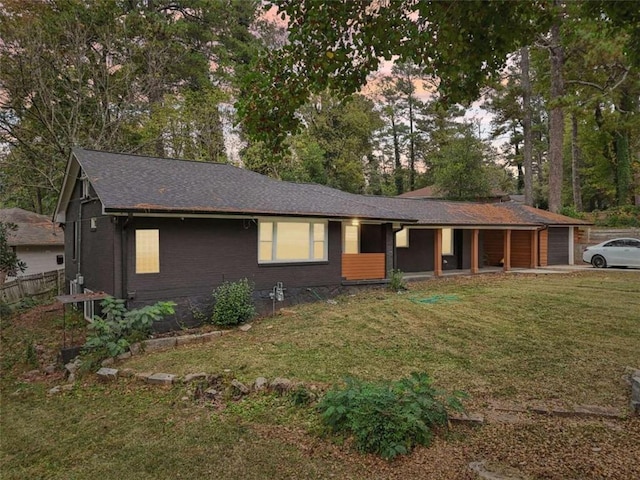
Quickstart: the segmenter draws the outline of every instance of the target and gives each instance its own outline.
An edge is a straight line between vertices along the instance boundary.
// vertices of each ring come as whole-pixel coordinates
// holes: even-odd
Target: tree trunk
[[[404,188],[402,174],[402,169],[400,149],[397,127],[395,119],[395,113],[392,113],[391,118],[390,116],[391,122],[393,139],[394,157],[394,176],[397,196],[404,192]]]
[[[583,211],[580,173],[581,163],[581,152],[578,143],[578,123],[576,115],[574,111],[571,116],[572,124],[571,148],[572,154],[572,182],[573,200],[576,211],[581,212]]]
[[[409,173],[409,190],[412,191],[415,189],[415,147],[414,126],[413,103],[413,95],[414,94],[410,93],[408,98],[409,112],[409,128],[410,126],[409,149],[410,166]]]
[[[561,12],[551,28],[550,62],[551,66],[551,88],[550,103],[552,107],[550,112],[549,133],[549,210],[558,214],[562,207],[563,163],[564,114],[560,101],[564,93],[563,70],[564,54],[560,36]],[[560,4],[559,0],[555,0],[554,5],[557,9]]]
[[[617,201],[618,206],[626,205],[630,203],[630,198],[632,179],[632,174],[631,159],[629,145],[629,131],[627,125],[627,119],[630,113],[634,111],[634,101],[629,92],[625,87],[622,92],[619,108],[621,112],[619,121],[620,127],[615,133],[616,176],[617,181],[616,185]]]
[[[531,83],[529,73],[529,65],[530,63],[528,46],[521,49],[521,79],[523,107],[523,155],[524,177],[524,192],[526,205],[533,206],[533,160],[532,147],[533,143],[532,134],[531,90]]]

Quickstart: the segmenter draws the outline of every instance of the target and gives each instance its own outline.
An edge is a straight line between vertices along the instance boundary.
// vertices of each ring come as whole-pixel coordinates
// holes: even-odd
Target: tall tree
[[[562,207],[563,161],[564,117],[564,110],[561,102],[564,94],[564,49],[561,37],[561,26],[564,14],[560,0],[554,0],[554,6],[556,10],[555,19],[552,25],[547,46],[550,60],[550,102],[549,125],[549,210],[558,214]]]
[[[522,107],[523,153],[524,182],[525,205],[533,206],[533,143],[532,116],[531,93],[532,95],[530,72],[530,65],[529,48],[525,46],[520,51],[521,84],[522,90]]]
[[[344,2],[319,2],[315,0],[272,0],[266,6],[274,6],[288,23],[289,43],[280,49],[266,52],[249,75],[244,78],[244,93],[238,103],[238,110],[249,135],[276,150],[289,133],[296,130],[300,124],[295,113],[311,94],[329,89],[346,94],[358,91],[365,83],[368,74],[378,69],[381,57],[390,60],[394,54],[403,62],[410,62],[419,66],[423,74],[436,76],[440,79],[439,88],[445,98],[452,102],[474,99],[485,81],[503,66],[506,55],[531,40],[536,32],[546,30],[546,2],[512,2],[506,1],[484,2],[480,8],[476,2],[441,1],[434,2],[359,0]]]
[[[6,149],[0,159],[5,193],[22,206],[44,213],[52,211],[70,150],[72,145],[161,155],[191,149],[202,159],[205,153],[221,160],[222,130],[218,103],[225,100],[221,90],[233,87],[227,75],[237,65],[251,63],[251,49],[241,48],[252,37],[249,18],[253,18],[257,4],[256,0],[145,0],[133,1],[107,0],[96,2],[81,0],[4,0],[0,27],[0,83],[5,94],[1,96],[0,131]]]

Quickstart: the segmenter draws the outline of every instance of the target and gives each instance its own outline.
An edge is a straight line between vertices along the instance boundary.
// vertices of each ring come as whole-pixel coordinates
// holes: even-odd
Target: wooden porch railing
[[[362,253],[360,254],[342,254],[342,277],[348,280],[372,280],[383,279],[386,277],[385,264],[385,253]]]

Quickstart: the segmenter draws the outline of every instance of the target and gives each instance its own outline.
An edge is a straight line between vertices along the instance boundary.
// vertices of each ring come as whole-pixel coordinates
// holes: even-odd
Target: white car
[[[590,263],[597,268],[601,268],[617,266],[626,267],[640,267],[640,240],[631,238],[620,238],[603,242],[597,245],[586,248],[583,254],[583,262]]]

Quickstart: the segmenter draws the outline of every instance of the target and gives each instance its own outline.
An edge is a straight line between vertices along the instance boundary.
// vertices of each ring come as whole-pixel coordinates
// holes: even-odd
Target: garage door
[[[569,227],[550,227],[548,231],[548,265],[565,265],[569,263]]]

